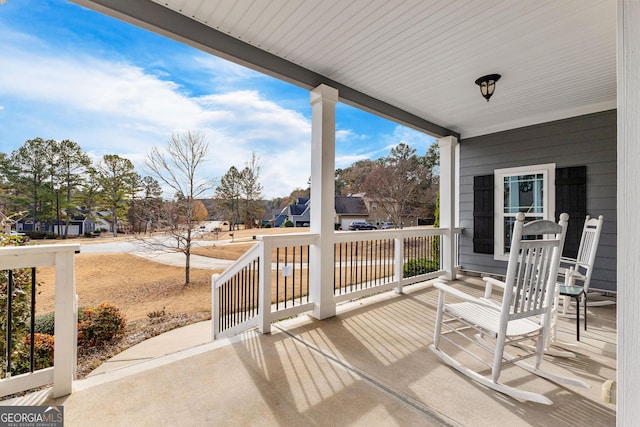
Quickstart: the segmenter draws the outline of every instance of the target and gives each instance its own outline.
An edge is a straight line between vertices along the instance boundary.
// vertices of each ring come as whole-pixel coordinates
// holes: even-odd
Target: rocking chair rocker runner
[[[539,369],[541,364],[550,321],[560,257],[563,247],[568,215],[563,213],[558,224],[551,221],[541,220],[524,224],[524,214],[518,212],[514,226],[505,282],[485,277],[486,286],[484,298],[477,298],[442,283],[433,285],[439,290],[439,297],[435,328],[434,343],[428,347],[444,361],[463,374],[486,386],[515,398],[551,405],[551,400],[541,394],[512,387],[498,382],[503,364],[512,363],[532,373],[552,381],[583,387],[590,387],[582,381],[549,373]],[[441,341],[445,341],[491,368],[491,376],[486,376],[466,367],[442,350]],[[515,345],[529,340],[535,340],[534,349],[521,356],[513,356],[504,351],[508,346]],[[477,347],[493,355],[491,364],[469,349]],[[493,284],[503,289],[502,302],[491,298]],[[535,364],[531,365],[521,360],[535,355]],[[463,302],[445,302],[447,295],[452,296]],[[467,340],[473,344],[469,346],[461,345]],[[521,354],[523,347],[517,348]]]

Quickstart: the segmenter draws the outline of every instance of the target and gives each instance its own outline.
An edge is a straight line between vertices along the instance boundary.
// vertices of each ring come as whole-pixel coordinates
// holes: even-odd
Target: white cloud
[[[144,159],[152,146],[163,147],[173,133],[189,129],[203,131],[210,147],[208,160],[202,169],[206,178],[220,177],[233,165],[241,169],[254,152],[259,156],[265,197],[270,198],[289,194],[292,189],[306,187],[310,174],[310,151],[311,121],[300,112],[282,105],[308,106],[308,94],[302,102],[296,99],[269,100],[260,91],[239,89],[268,84],[267,78],[256,72],[216,57],[187,51],[173,52],[169,59],[162,56],[142,68],[126,61],[102,59],[92,55],[101,54],[100,49],[83,52],[67,50],[27,34],[3,30],[0,46],[2,54],[2,71],[0,75],[0,112],[3,129],[1,150],[9,152],[23,144],[25,140],[37,137],[74,140],[96,160],[107,154],[117,154],[132,160],[139,172],[144,173]],[[433,139],[426,135],[400,126],[395,127],[391,135],[379,134],[367,127],[364,134],[359,132],[354,121],[336,132],[336,168],[348,167],[356,161],[388,155],[389,148],[405,141],[423,155]],[[216,89],[205,95],[192,96],[190,84],[196,81],[199,89],[210,87]],[[171,69],[185,80],[186,88],[171,80]],[[168,61],[178,61],[180,67],[167,67]]]
[[[370,138],[370,136],[365,134],[359,134],[351,129],[337,129],[336,132],[336,141],[341,142],[355,142],[362,141],[366,140]]]
[[[365,160],[371,158],[370,153],[366,154],[360,154],[348,155],[336,156],[335,164],[336,168],[346,168],[350,166],[354,163],[361,160]]]
[[[292,189],[306,185],[310,172],[310,122],[300,113],[284,108],[260,95],[257,91],[232,91],[193,98],[177,84],[146,73],[142,69],[123,62],[111,62],[87,56],[75,57],[29,53],[9,47],[3,59],[3,71],[0,75],[0,96],[5,107],[3,114],[12,114],[28,106],[29,114],[39,120],[29,120],[33,128],[22,127],[20,136],[11,142],[14,150],[26,140],[38,136],[57,139],[73,139],[96,159],[107,153],[114,153],[130,159],[142,174],[145,155],[153,145],[164,146],[172,133],[190,129],[203,131],[210,145],[209,158],[203,169],[205,177],[221,177],[231,165],[242,168],[254,150],[260,158],[265,198],[287,195]]]
[[[403,126],[397,125],[394,129],[393,133],[391,137],[392,143],[385,148],[390,150],[390,149],[396,146],[400,143],[404,143],[418,150],[416,154],[421,156],[424,155],[431,144],[436,141],[436,139],[424,133]]]
[[[265,76],[257,72],[234,63],[212,55],[194,55],[189,61],[200,71],[207,72],[211,77],[210,81],[213,87],[232,85],[241,82],[245,82],[251,79],[263,79]]]

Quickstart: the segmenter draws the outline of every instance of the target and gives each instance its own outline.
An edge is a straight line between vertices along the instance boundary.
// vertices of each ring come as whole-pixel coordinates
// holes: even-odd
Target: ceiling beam
[[[340,101],[436,137],[453,136],[460,138],[459,133],[443,127],[347,86],[223,33],[150,0],[70,0],[78,4],[167,37],[262,73],[310,90],[324,83],[338,90]]]

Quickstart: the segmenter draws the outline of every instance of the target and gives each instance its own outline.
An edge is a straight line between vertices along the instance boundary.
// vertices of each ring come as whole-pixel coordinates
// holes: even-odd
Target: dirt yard
[[[211,315],[211,275],[222,271],[191,268],[191,283],[186,287],[184,268],[165,265],[126,253],[80,254],[75,255],[76,288],[80,307],[95,306],[103,302],[108,302],[121,308],[128,322],[124,336],[120,340],[98,347],[78,351],[78,378],[82,378],[110,357],[139,342],[178,327],[209,319]],[[195,235],[195,240],[215,240],[221,243],[214,246],[195,249],[194,254],[218,258],[235,260],[255,243],[253,237],[258,234],[275,234],[305,232],[309,229],[259,229],[234,231],[233,243],[223,242],[233,238],[227,233]],[[54,293],[55,273],[52,267],[38,268],[38,279],[37,314],[54,311]],[[48,244],[78,243],[82,245],[113,241],[113,237],[106,236],[95,239],[77,239],[44,241]],[[130,238],[122,235],[118,240]]]
[[[189,286],[184,286],[184,268],[165,265],[125,253],[85,254],[81,253],[75,256],[76,272],[76,286],[80,307],[94,306],[104,302],[109,302],[121,308],[129,322],[146,319],[150,313],[163,311],[176,315],[207,312],[211,312],[211,275],[222,271],[214,270],[191,269],[191,282]],[[274,234],[290,232],[307,232],[307,228],[267,229],[242,230],[234,232],[234,243],[194,249],[193,253],[210,257],[235,260],[254,244],[252,236],[259,234]],[[42,283],[39,289],[37,311],[39,314],[54,310],[54,268],[39,268],[38,273],[38,281]],[[112,240],[110,238],[86,240],[86,245]],[[227,231],[218,235],[218,240],[231,239]],[[214,240],[210,235],[203,238]],[[72,239],[73,244],[79,240]]]
[[[94,306],[104,302],[109,302],[121,308],[129,322],[146,318],[148,313],[164,310],[170,313],[186,313],[210,311],[211,307],[210,286],[212,274],[221,271],[191,269],[191,282],[189,286],[184,285],[184,268],[168,266],[132,255],[122,253],[108,254],[80,254],[75,256],[76,270],[76,286],[80,307]],[[41,268],[38,274],[38,279],[41,284],[39,290],[37,312],[42,313],[54,310],[54,268]]]

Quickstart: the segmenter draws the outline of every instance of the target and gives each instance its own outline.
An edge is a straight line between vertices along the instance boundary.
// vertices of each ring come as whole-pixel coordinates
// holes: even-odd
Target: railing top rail
[[[67,254],[72,255],[80,251],[80,244],[47,244],[45,245],[21,246],[6,246],[0,248],[0,269],[27,268],[55,264],[55,254]]]
[[[6,246],[0,247],[0,255],[19,254],[19,255],[27,253],[40,253],[63,252],[76,252],[80,250],[80,244],[44,244],[42,245],[11,246]]]
[[[409,227],[411,228],[380,230],[344,231],[335,232],[334,237],[335,242],[340,243],[352,241],[360,241],[380,239],[404,238],[408,237],[425,236],[430,236],[449,235],[449,229],[445,228]],[[454,233],[459,233],[463,229],[454,229]]]
[[[262,254],[262,249],[263,243],[259,241],[241,256],[231,265],[227,268],[221,273],[214,276],[214,280],[217,286],[218,286],[228,280],[245,267],[249,263],[258,257]]]
[[[318,234],[310,233],[290,233],[288,234],[284,234],[266,235],[256,236],[257,240],[263,241],[267,244],[273,247],[280,247],[294,245],[303,245],[316,243],[319,236]]]

